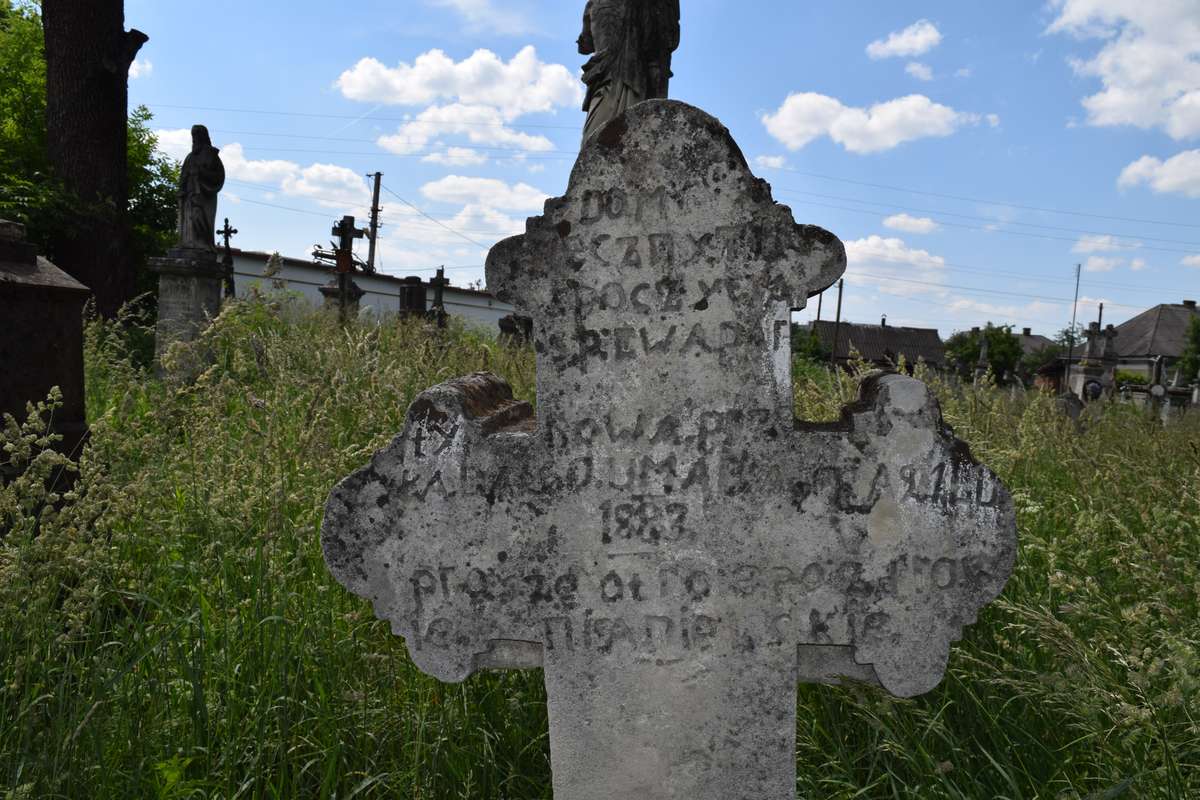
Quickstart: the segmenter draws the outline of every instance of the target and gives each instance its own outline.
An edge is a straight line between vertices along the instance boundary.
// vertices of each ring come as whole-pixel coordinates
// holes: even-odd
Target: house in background
[[[1024,355],[1029,356],[1056,345],[1054,341],[1048,337],[1031,333],[1032,329],[1027,327],[1022,329],[1021,333],[1018,337]]]
[[[1118,369],[1143,375],[1149,380],[1153,379],[1155,359],[1162,358],[1165,379],[1170,382],[1174,377],[1174,368],[1182,356],[1186,345],[1186,339],[1192,320],[1200,314],[1195,300],[1186,300],[1178,304],[1160,304],[1134,317],[1121,325],[1116,326],[1117,336],[1114,343],[1119,361]]]
[[[254,286],[264,293],[276,289],[298,293],[314,306],[319,307],[325,303],[320,288],[330,284],[333,274],[329,267],[307,260],[283,257],[280,270],[275,276],[264,275],[271,254],[233,248],[235,295],[246,296]],[[360,313],[399,314],[401,294],[417,289],[418,297],[423,293],[427,309],[432,302],[434,294],[427,279],[416,280],[377,273],[371,274],[355,273],[354,281],[365,293],[360,301]],[[500,319],[514,313],[511,305],[497,299],[487,291],[454,286],[445,286],[443,300],[447,314],[496,333]]]
[[[850,360],[851,350],[855,351],[866,361],[883,368],[897,364],[902,356],[910,367],[922,360],[931,368],[942,369],[945,365],[945,353],[943,344],[937,329],[914,328],[887,325],[885,320],[879,326],[844,322],[814,321],[809,328],[815,333],[823,349],[834,354],[835,362],[844,367]],[[834,351],[835,336],[837,341]]]

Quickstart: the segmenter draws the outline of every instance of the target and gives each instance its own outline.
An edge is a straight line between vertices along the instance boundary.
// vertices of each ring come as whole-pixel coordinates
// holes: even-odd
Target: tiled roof
[[[915,364],[920,358],[930,365],[942,365],[945,360],[944,347],[937,330],[894,326],[870,325],[842,322],[838,336],[836,359],[848,359],[852,346],[866,361],[877,362],[890,361],[895,363],[902,354],[908,363]],[[832,349],[836,322],[822,321],[813,323],[818,337],[826,350]]]
[[[1028,355],[1042,350],[1055,344],[1055,342],[1047,337],[1035,334],[1029,335],[1020,334],[1018,337],[1024,354]]]
[[[1123,358],[1163,356],[1170,358],[1181,357],[1185,348],[1186,336],[1192,319],[1200,315],[1200,309],[1182,304],[1161,304],[1142,313],[1117,327],[1118,335],[1114,342],[1118,355]]]

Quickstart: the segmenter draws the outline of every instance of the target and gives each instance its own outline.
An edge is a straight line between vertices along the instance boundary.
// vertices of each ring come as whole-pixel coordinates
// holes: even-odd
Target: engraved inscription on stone
[[[944,426],[936,401],[921,383],[898,375],[871,378],[839,424],[807,425],[793,421],[790,376],[789,314],[843,274],[845,249],[827,230],[797,224],[749,169],[725,128],[701,111],[673,101],[640,103],[595,136],[583,150],[564,197],[549,201],[524,234],[496,245],[488,260],[488,285],[534,321],[538,374],[537,414],[494,375],[473,375],[432,388],[413,402],[403,434],[331,495],[322,536],[327,563],[337,578],[392,624],[421,670],[455,682],[482,668],[544,666],[548,696],[555,798],[597,800],[616,797],[773,800],[794,796],[796,681],[874,681],[900,697],[927,692],[942,679],[951,644],[1003,587],[1015,559],[1015,525],[1009,493]]]

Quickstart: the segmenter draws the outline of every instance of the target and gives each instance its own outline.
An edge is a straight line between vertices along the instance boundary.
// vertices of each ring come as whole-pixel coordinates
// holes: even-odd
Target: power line
[[[974,231],[1055,241],[1076,243],[1078,239],[1023,231],[1007,230],[999,228],[987,228],[939,220],[933,220],[939,224],[949,227]],[[860,209],[817,202],[815,201],[798,200],[794,202],[799,204],[863,214],[877,216],[879,212],[867,209]],[[1188,255],[1196,254],[1196,250],[1186,250],[1148,246],[1140,246],[1138,250]]]
[[[926,214],[939,214],[959,218],[1005,225],[1016,225],[1056,231],[1069,232],[1087,236],[1107,236],[1116,238],[1137,239],[1187,245],[1200,248],[1200,242],[1160,238],[1140,235],[1078,229],[1025,222],[1004,220],[992,217],[969,215],[941,210],[923,209],[888,203],[882,203],[854,198],[809,192],[783,187],[775,187],[779,191],[795,194],[874,206],[903,211]],[[1127,247],[1123,249],[1135,249],[1135,247]]]
[[[1068,303],[1073,302],[1068,298],[1060,298],[997,290],[963,286],[911,279],[857,272],[854,276],[870,278],[879,280],[926,286],[944,289],[950,289],[994,296],[1006,296],[1060,303]],[[1135,309],[1143,309],[1139,306],[1105,301],[1107,305]]]
[[[425,212],[386,186],[383,186],[383,189],[414,210],[419,214],[462,239],[476,246],[486,250],[490,249],[492,245],[486,245],[471,238],[448,226]]]
[[[150,108],[165,108],[251,114],[270,116],[282,116],[332,119],[365,120],[395,122],[401,122],[409,124],[436,125],[444,125],[439,121],[424,121],[401,117],[383,117],[356,115],[347,115],[307,112],[293,112],[269,110],[232,108],[159,103],[147,103]],[[514,127],[533,129],[563,130],[580,131],[581,125],[556,125],[524,123],[518,126],[499,123],[483,123],[455,122],[464,126],[505,128]]]
[[[333,215],[320,212],[275,204],[263,201],[257,201],[239,196],[238,201],[309,215],[328,217]],[[232,179],[228,179],[226,183],[233,183],[267,193],[275,193],[280,190],[275,187]],[[496,235],[497,231],[490,229],[457,228],[456,231],[463,233],[475,233],[487,235]],[[431,224],[413,217],[408,217],[403,221],[407,224]],[[443,217],[437,218],[427,214],[421,214],[438,225],[437,219],[452,220],[456,217]],[[352,201],[347,202],[347,206],[362,205]],[[380,228],[395,227],[395,225],[389,226],[381,224]],[[425,241],[418,239],[404,239],[408,241]]]
[[[924,282],[887,276],[872,275],[868,273],[853,273],[883,280],[913,283],[938,287],[955,288],[988,294],[1010,295],[1032,299],[1062,301],[1061,299],[1042,296],[985,289],[974,287],[952,287],[938,282]],[[1029,280],[1030,276],[1017,273],[945,262],[937,267],[950,272],[975,274],[999,277],[1009,277]],[[383,188],[414,209],[414,211],[434,224],[486,250],[490,247],[462,234],[471,232],[488,233],[493,232],[470,229],[455,229],[445,225],[438,219],[420,210],[385,186]],[[1138,292],[1146,294],[1159,294],[1168,290],[1151,287],[1117,284],[1090,280],[1089,286],[1100,289],[1110,288],[1127,292]],[[328,217],[329,214],[240,197],[242,202],[313,216]],[[1073,280],[1044,277],[1037,280],[1047,282],[1073,283]],[[389,237],[395,240],[421,242],[426,240],[407,237]],[[479,266],[455,267],[446,269],[483,269]],[[258,187],[262,185],[239,181],[230,181]],[[1112,304],[1130,308],[1141,308],[1133,305]],[[272,187],[261,187],[268,190]]]
[[[784,167],[766,167],[814,178],[874,188],[953,200],[1012,208],[1024,210],[1118,221],[1200,229],[1200,224],[1175,222],[1099,214],[1063,209],[1056,209],[942,193],[932,192],[890,185],[867,182],[815,173]]]
[[[786,167],[765,167],[808,177],[874,188],[940,198],[1048,213],[1136,223],[1200,229],[1199,224],[1099,214],[1068,209],[1058,209],[923,190],[838,177]],[[362,119],[439,126],[446,125],[441,121],[428,121],[399,117],[380,117],[309,112],[298,112],[159,103],[148,103],[149,107],[251,114],[274,116],[356,120]],[[525,123],[511,123],[454,122],[458,125],[469,127],[562,130],[579,131],[579,125],[556,125]],[[377,156],[379,153],[343,153],[347,155]]]
[[[377,144],[380,137],[370,139],[262,132],[221,129],[213,128],[211,132],[229,135],[246,136],[258,136],[274,138],[280,138]],[[528,148],[512,147],[504,147],[496,145],[483,145],[469,142],[468,147],[474,150],[527,153],[549,153],[566,156],[577,157],[578,152],[569,150],[532,150]],[[438,150],[421,150],[406,155],[427,155],[443,152]],[[297,152],[331,152],[323,150],[316,151],[303,150]]]

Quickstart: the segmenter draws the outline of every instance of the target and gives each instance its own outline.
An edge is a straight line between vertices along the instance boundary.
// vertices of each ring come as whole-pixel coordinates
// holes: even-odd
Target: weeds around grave
[[[539,672],[488,673],[458,686],[441,685],[414,670],[402,644],[363,604],[340,589],[325,570],[317,537],[329,488],[397,434],[414,394],[447,378],[486,369],[507,377],[519,398],[534,399],[533,355],[461,327],[435,333],[420,323],[339,326],[334,318],[270,296],[228,305],[200,343],[207,365],[193,382],[154,378],[143,361],[142,335],[112,323],[92,321],[86,340],[91,438],[72,489],[55,498],[42,480],[61,458],[45,454],[45,422],[3,428],[1,457],[19,477],[0,494],[0,713],[0,798],[549,798],[550,790],[544,694]],[[1195,416],[1167,430],[1127,406],[1088,415],[1081,432],[1057,413],[1051,399],[989,386],[951,386],[918,367],[940,396],[946,418],[1013,490],[1019,514],[1022,552],[1008,589],[953,650],[945,684],[927,697],[902,702],[865,687],[799,687],[797,796],[818,798],[1182,798],[1200,795],[1200,420]],[[830,420],[856,390],[855,376],[797,366],[797,415]]]

